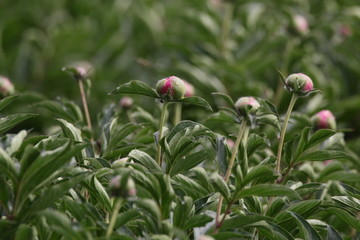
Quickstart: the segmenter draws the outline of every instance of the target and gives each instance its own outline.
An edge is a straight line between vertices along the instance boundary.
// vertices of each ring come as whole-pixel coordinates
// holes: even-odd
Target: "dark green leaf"
[[[213,94],[213,95],[221,97],[232,109],[236,111],[235,103],[234,102],[231,97],[226,94],[219,92],[215,92],[211,94]]]
[[[311,136],[311,137],[307,143],[304,149],[308,149],[314,146],[319,143],[324,141],[335,134],[336,134],[336,131],[329,129],[321,129],[317,131]]]
[[[331,150],[320,150],[314,152],[306,153],[300,156],[296,161],[297,163],[307,161],[321,161],[337,159],[347,159],[351,157],[346,153],[341,151]]]
[[[297,225],[303,238],[303,239],[320,240],[322,240],[321,239],[317,231],[303,218],[299,215],[293,212],[290,212],[291,215],[296,219]]]
[[[17,183],[18,179],[17,178],[18,174],[16,168],[15,163],[7,153],[6,151],[1,148],[0,149],[0,169],[2,173],[10,179],[13,183]]]
[[[187,97],[177,101],[185,104],[189,104],[201,107],[207,109],[205,110],[213,111],[210,105],[206,100],[202,98],[197,96],[192,96],[194,97]]]
[[[360,223],[359,219],[353,216],[346,211],[342,209],[338,208],[337,208],[332,207],[325,210],[326,211],[336,216],[347,224],[351,226],[359,232],[360,232]]]
[[[239,215],[225,220],[223,225],[222,225],[221,229],[236,229],[244,227],[247,225],[264,220],[266,221],[270,221],[271,222],[275,220],[270,217],[269,217],[261,215]]]
[[[37,114],[23,113],[25,114],[17,114],[9,115],[3,118],[0,118],[0,134],[1,134],[9,130],[19,123],[26,120],[27,119],[37,116]]]
[[[222,177],[218,175],[216,175],[212,177],[212,184],[215,190],[221,194],[227,202],[229,201],[231,194],[230,196],[230,191],[226,183]]]
[[[352,208],[356,210],[360,211],[360,200],[357,199],[353,197],[347,196],[333,196],[335,197],[331,197],[334,201]]]
[[[33,230],[31,226],[25,224],[21,224],[18,228],[16,232],[15,239],[13,240],[27,240],[32,239],[34,238],[34,234]]]
[[[301,199],[299,195],[293,190],[285,186],[273,184],[259,184],[261,185],[256,185],[240,191],[237,195],[236,198],[237,199],[250,196],[286,196],[292,198]]]
[[[9,96],[4,98],[0,100],[0,111],[5,108],[5,107],[11,103],[18,97],[20,96],[16,95],[13,95],[15,96]]]
[[[189,155],[185,157],[179,159],[174,162],[171,166],[169,173],[170,176],[173,176],[177,174],[182,173],[185,171],[187,171],[196,166],[211,156],[208,150],[202,150],[197,152],[196,152]]]
[[[343,239],[337,231],[337,230],[332,227],[333,226],[327,225],[327,235],[326,240],[343,240]]]
[[[189,229],[197,227],[201,227],[212,221],[213,219],[212,217],[205,215],[201,214],[203,215],[195,215],[189,218],[185,224],[184,229]]]
[[[117,216],[115,226],[114,224],[114,228],[118,228],[132,220],[141,216],[139,212],[135,209],[131,209],[129,210],[121,213]]]
[[[147,96],[154,98],[160,98],[156,91],[147,84],[144,82],[136,80],[133,80],[129,82],[118,87],[114,90],[108,94],[135,94]]]

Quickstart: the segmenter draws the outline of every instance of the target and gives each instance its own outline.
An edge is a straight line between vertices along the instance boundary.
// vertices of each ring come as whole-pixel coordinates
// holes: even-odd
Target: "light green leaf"
[[[212,184],[215,190],[221,194],[227,202],[229,201],[231,194],[230,196],[230,191],[226,183],[222,177],[218,175],[216,175],[212,177]]]
[[[128,157],[133,159],[135,162],[139,162],[141,164],[151,171],[156,172],[161,172],[161,168],[160,167],[157,163],[151,156],[146,153],[142,151],[138,150],[134,149],[136,150],[132,150],[129,154]]]
[[[360,211],[360,200],[357,199],[353,197],[347,196],[333,196],[335,197],[330,197],[336,202],[345,205],[354,209]]]
[[[25,224],[21,224],[18,228],[16,232],[15,239],[13,240],[25,240],[34,239],[34,234],[33,230],[31,226]]]

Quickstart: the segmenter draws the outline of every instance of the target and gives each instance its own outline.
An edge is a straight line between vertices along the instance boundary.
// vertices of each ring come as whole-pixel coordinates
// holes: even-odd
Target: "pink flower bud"
[[[128,96],[121,98],[120,103],[121,108],[126,109],[124,110],[130,109],[133,105],[133,99],[130,97],[126,97]]]
[[[257,100],[253,97],[242,97],[238,99],[235,104],[236,109],[243,115],[254,114],[257,112],[260,107],[260,105]]]
[[[297,73],[289,75],[285,81],[286,86],[289,91],[295,93],[302,94],[306,94],[311,91],[313,90],[313,83],[310,77],[302,73]]]
[[[127,178],[125,182],[119,174],[111,179],[109,186],[111,190],[112,195],[116,197],[122,197],[124,198],[136,196],[136,187],[134,182],[132,178],[130,177]],[[122,183],[126,183],[122,185]]]
[[[312,118],[314,125],[317,129],[336,129],[336,123],[334,115],[328,110],[322,110],[314,115]]]
[[[13,85],[10,80],[6,77],[2,76],[0,76],[0,93],[1,97],[5,97],[14,94],[15,90]]]
[[[342,37],[346,37],[344,38],[351,36],[352,34],[352,29],[347,25],[341,25],[338,30],[338,31]]]
[[[185,87],[185,92],[184,96],[187,97],[192,97],[194,94],[195,93],[194,86],[186,81],[184,81]]]
[[[179,78],[175,76],[172,76],[159,80],[156,86],[157,93],[163,98],[167,99],[168,100],[178,100],[183,98],[185,93],[185,86],[184,81]]]
[[[293,22],[295,30],[299,33],[302,34],[306,34],[308,32],[309,28],[307,19],[304,16],[300,15],[295,15],[293,18]]]

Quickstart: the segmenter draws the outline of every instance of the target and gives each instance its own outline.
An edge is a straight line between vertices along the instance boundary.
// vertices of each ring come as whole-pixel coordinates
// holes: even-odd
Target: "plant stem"
[[[278,149],[277,153],[276,166],[276,170],[280,178],[281,172],[281,161],[283,146],[285,138],[286,131],[291,114],[293,108],[295,104],[297,99],[297,95],[295,94],[293,94],[290,102],[288,108],[283,124],[279,141]]]
[[[224,180],[226,184],[229,180],[232,170],[235,161],[239,146],[240,143],[243,135],[247,128],[246,126],[247,122],[247,120],[243,120],[240,126],[236,141],[233,147],[231,156],[227,170],[224,179]],[[215,228],[214,233],[217,233],[221,226],[223,222],[222,220],[220,223],[220,218],[223,201],[223,196],[220,196],[219,201],[217,206],[216,217]],[[225,212],[225,216],[223,217],[224,219],[227,213],[230,209],[229,209]],[[228,205],[228,209],[230,205],[231,208],[231,203]]]
[[[178,124],[181,120],[182,110],[182,105],[180,103],[176,103],[175,106],[175,111],[174,122],[174,126]]]
[[[161,150],[161,146],[160,141],[162,137],[163,131],[163,127],[165,123],[165,118],[168,104],[170,103],[165,101],[163,104],[161,112],[161,115],[159,125],[159,132],[157,142],[157,150],[158,148],[157,157],[157,162],[159,165],[160,166],[162,165],[162,161],[161,156],[162,155]]]
[[[224,4],[225,10],[222,27],[221,38],[220,55],[225,58],[227,49],[226,44],[231,27],[233,15],[233,4],[229,2],[225,2]]]
[[[116,221],[116,218],[121,207],[124,199],[116,197],[115,200],[113,209],[109,225],[108,226],[106,234],[106,239],[108,239],[111,235],[113,231],[114,226]]]
[[[89,111],[87,103],[86,96],[84,89],[83,81],[81,78],[78,82],[80,90],[82,101],[83,106],[87,123],[87,125],[90,131],[92,131],[92,126]]]

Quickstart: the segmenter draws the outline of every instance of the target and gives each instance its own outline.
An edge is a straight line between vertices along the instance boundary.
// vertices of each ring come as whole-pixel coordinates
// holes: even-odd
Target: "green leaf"
[[[216,175],[212,177],[212,184],[215,190],[221,194],[227,202],[229,202],[230,196],[230,191],[226,183],[222,177],[218,175]]]
[[[257,215],[253,214],[255,215],[239,215],[225,220],[221,228],[222,229],[235,229],[242,228],[250,224],[264,220],[267,221],[273,222],[274,220],[273,218],[266,216],[261,215]]]
[[[136,150],[132,150],[129,154],[128,157],[133,159],[134,161],[139,163],[141,164],[151,171],[156,172],[161,172],[161,168],[160,167],[157,163],[151,156],[146,153],[142,151],[138,150],[134,149]]]
[[[33,230],[31,226],[25,224],[21,224],[18,228],[16,232],[15,239],[13,240],[25,240],[34,239],[34,234]]]
[[[46,100],[37,103],[33,105],[47,110],[59,117],[66,119],[68,121],[74,122],[78,120],[83,120],[82,119],[82,115],[80,119],[78,118],[80,117],[74,114],[74,113],[69,111],[65,106],[57,102],[48,100]]]
[[[0,169],[2,173],[10,179],[13,183],[17,183],[18,179],[17,180],[18,174],[16,168],[15,163],[7,153],[4,149],[0,148]]]
[[[331,197],[335,202],[339,203],[354,209],[360,211],[360,200],[357,199],[353,197],[347,196],[333,196],[335,197]]]
[[[211,94],[213,94],[213,95],[221,97],[232,109],[236,111],[235,103],[234,102],[231,97],[224,93],[219,92],[215,92]]]
[[[202,98],[197,96],[192,96],[194,97],[187,97],[176,101],[186,104],[189,104],[201,107],[207,109],[205,110],[213,111],[213,110],[210,105],[206,100]]]
[[[18,97],[19,97],[19,95],[15,95],[13,96],[9,96],[4,98],[0,100],[0,111],[5,108],[5,107],[11,103]]]
[[[326,240],[343,240],[343,239],[339,233],[338,234],[337,230],[332,227],[333,226],[327,225],[327,235]]]
[[[201,227],[205,225],[213,220],[213,218],[209,216],[202,214],[198,214],[200,215],[195,215],[189,218],[186,222],[184,226],[184,229],[191,229],[197,227]]]
[[[270,167],[263,165],[257,165],[250,170],[244,178],[244,179],[241,183],[242,186],[244,186],[251,182],[260,178],[269,177],[274,176],[274,171]]]
[[[236,200],[244,197],[255,196],[286,196],[291,198],[300,199],[302,198],[293,190],[285,186],[273,184],[259,184],[261,185],[256,185],[240,191],[236,196]]]
[[[59,147],[54,150],[42,151],[33,162],[29,164],[25,170],[22,165],[21,173],[23,171],[19,185],[16,198],[15,211],[17,213],[19,212],[23,204],[26,200],[30,193],[41,187],[45,184],[52,180],[62,169],[61,167],[66,163],[75,155],[82,149],[86,146],[83,144],[78,144],[74,146],[71,142],[67,141],[63,146]]]
[[[121,213],[117,216],[115,226],[114,224],[114,228],[118,228],[132,220],[137,218],[141,216],[141,215],[138,210],[134,209],[130,209],[130,210]]]
[[[144,82],[136,80],[133,80],[131,81],[116,88],[116,89],[109,93],[110,94],[134,94],[148,96],[154,98],[160,98],[156,91],[147,84]]]
[[[306,149],[306,147],[305,147],[308,142],[309,134],[311,129],[310,127],[306,127],[302,130],[301,134],[300,139],[298,143],[296,154],[295,153],[294,159],[297,159]]]
[[[6,150],[10,153],[9,154],[13,156],[20,148],[22,144],[28,133],[26,130],[21,130],[18,134],[14,135],[11,139],[11,142],[9,148]]]
[[[158,205],[154,200],[150,199],[138,199],[140,200],[136,201],[136,205],[141,209],[152,216],[154,220],[158,223],[161,221],[161,211]]]
[[[331,208],[326,209],[325,211],[337,216],[337,218],[341,219],[343,221],[354,228],[359,232],[360,232],[360,223],[359,219],[351,215],[351,214],[344,210],[339,208],[329,207]]]
[[[316,210],[320,208],[319,207],[322,202],[321,200],[306,200],[295,203],[287,208],[287,211],[283,211],[278,214],[277,214],[276,218],[280,225],[285,227],[288,229],[292,227],[291,223],[293,223],[293,219],[289,212],[294,212],[300,215],[305,218],[306,218],[316,213]]]
[[[336,131],[329,129],[321,129],[317,131],[311,136],[311,137],[305,146],[305,149],[308,149],[314,146],[319,143],[324,141],[335,134],[336,134]]]
[[[63,236],[67,239],[72,239],[77,240],[77,239],[81,240],[82,239],[79,235],[72,227],[70,219],[63,213],[53,210],[46,210],[39,212],[38,215],[45,218],[48,224],[52,230],[58,233],[62,236]]]
[[[290,212],[291,216],[293,216],[295,219],[297,223],[297,225],[303,238],[303,239],[320,240],[322,240],[321,239],[317,231],[303,218],[299,215],[293,212]]]
[[[103,186],[96,177],[97,176],[93,175],[90,183],[91,187],[89,190],[91,195],[93,195],[96,199],[107,211],[111,211],[111,202],[109,197],[104,187]]]
[[[129,124],[126,124],[119,129],[116,129],[112,128],[110,132],[110,142],[108,147],[110,148],[110,149],[118,146],[122,141],[125,137],[132,133],[137,129],[139,128],[139,126],[135,124],[131,123],[127,123]]]
[[[331,173],[321,178],[322,181],[334,180],[339,181],[348,182],[352,182],[356,183],[360,182],[360,174],[356,173],[352,173],[345,171],[336,171],[338,172]]]
[[[341,151],[333,150],[320,150],[318,151],[311,152],[309,153],[305,153],[299,157],[296,161],[296,163],[307,161],[320,161],[338,159],[348,159],[351,157],[346,153]]]
[[[89,174],[88,172],[84,172],[79,174],[75,176],[72,176],[68,179],[63,180],[49,187],[49,188],[42,192],[40,196],[36,198],[30,208],[30,211],[33,213],[37,211],[42,210],[49,207],[56,201],[61,197],[63,197],[70,189],[74,187],[81,181]]]
[[[189,127],[193,127],[199,124],[193,121],[185,120],[179,123],[172,129],[167,137],[168,142],[170,142],[173,137],[178,133],[183,130]]]
[[[174,162],[171,166],[169,173],[170,176],[173,176],[177,174],[182,173],[189,170],[194,167],[195,167],[205,160],[209,158],[211,155],[208,150],[202,150],[197,152],[196,152],[189,155],[185,157],[179,159]]]
[[[23,113],[25,114],[17,114],[9,115],[3,118],[0,118],[0,134],[1,134],[9,130],[19,123],[33,117],[37,116],[37,114]]]

